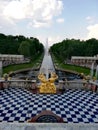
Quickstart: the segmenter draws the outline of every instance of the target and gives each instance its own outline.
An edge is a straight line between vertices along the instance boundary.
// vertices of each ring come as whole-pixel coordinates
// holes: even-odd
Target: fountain
[[[95,77],[94,74],[94,63],[93,61],[91,68],[91,81],[94,77],[95,80],[98,80],[98,64],[96,67]]]
[[[98,79],[98,64],[96,67],[95,77],[94,74],[94,63],[92,63],[91,72],[91,80],[88,82],[91,83],[91,88],[93,92],[96,92],[97,91],[98,81],[97,83]],[[93,78],[93,76],[94,76],[94,77]]]
[[[96,68],[96,72],[95,75],[97,81],[98,79],[98,64]]]
[[[55,71],[51,57],[48,50],[49,50],[48,47],[48,38],[46,41],[45,49],[45,53],[42,64],[40,69],[40,73],[43,73],[46,77],[46,78],[48,81],[49,73],[54,72],[55,72]]]
[[[2,75],[2,61],[0,61],[0,78]]]
[[[91,74],[91,79],[93,79],[94,73],[94,63],[93,61],[91,68],[91,73],[90,76]]]
[[[43,94],[50,93],[55,94],[56,92],[56,87],[54,83],[54,82],[58,77],[53,71],[51,74],[51,77],[47,80],[44,74],[42,73],[38,75],[38,79],[41,80],[41,85],[39,87],[39,93],[45,93]]]
[[[53,65],[51,57],[48,51],[48,38],[46,41],[45,53],[43,61],[40,69],[40,74],[39,72],[38,78],[41,82],[41,85],[39,85],[39,93],[56,93],[56,87],[54,83],[54,82],[58,77],[54,71],[55,70]],[[51,76],[49,75],[51,72]]]

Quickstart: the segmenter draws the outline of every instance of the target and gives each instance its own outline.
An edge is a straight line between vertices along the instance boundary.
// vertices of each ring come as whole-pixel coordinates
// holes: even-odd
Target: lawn
[[[54,63],[58,69],[60,68],[61,69],[68,70],[66,71],[71,71],[79,73],[84,73],[86,75],[90,75],[90,69],[85,67],[78,66],[69,64],[62,63],[61,60],[56,57],[53,56],[52,58],[53,58]]]
[[[69,70],[80,73],[84,73],[86,75],[90,75],[90,69],[88,68],[78,66],[67,64],[62,64],[59,66],[66,70]]]
[[[14,71],[26,69],[31,68],[38,68],[41,63],[43,57],[41,56],[39,57],[37,57],[36,60],[32,61],[33,62],[23,64],[11,65],[8,66],[3,68],[3,75],[5,73],[14,72]]]

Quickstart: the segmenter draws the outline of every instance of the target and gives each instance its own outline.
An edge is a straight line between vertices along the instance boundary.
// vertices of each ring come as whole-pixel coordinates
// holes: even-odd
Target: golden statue
[[[56,87],[54,83],[54,81],[59,77],[55,74],[57,73],[52,72],[54,73],[51,73],[51,76],[47,81],[45,75],[42,73],[38,75],[38,79],[42,80],[41,81],[41,85],[39,87],[39,92],[42,93],[56,93]]]

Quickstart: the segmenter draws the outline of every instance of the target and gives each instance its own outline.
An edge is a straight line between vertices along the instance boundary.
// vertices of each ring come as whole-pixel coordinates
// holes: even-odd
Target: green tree
[[[20,45],[18,50],[20,54],[25,56],[26,57],[30,57],[30,43],[27,41],[22,41]]]
[[[72,55],[73,56],[93,56],[97,54],[98,54],[98,48],[97,50],[98,46],[98,40],[93,38],[91,39],[90,39],[86,41],[81,41],[78,39],[79,40],[73,39],[68,39],[64,40],[61,42],[54,44],[50,49],[53,54],[57,57],[63,61],[67,59],[70,59]]]

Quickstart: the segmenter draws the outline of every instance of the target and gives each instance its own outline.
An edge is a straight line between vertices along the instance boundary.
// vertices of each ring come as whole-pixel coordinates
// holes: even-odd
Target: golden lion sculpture
[[[41,81],[41,85],[39,87],[39,92],[42,93],[56,93],[56,87],[54,83],[54,81],[59,77],[55,74],[57,73],[52,72],[51,75],[51,76],[47,81],[45,75],[42,73],[38,75],[38,79]]]

